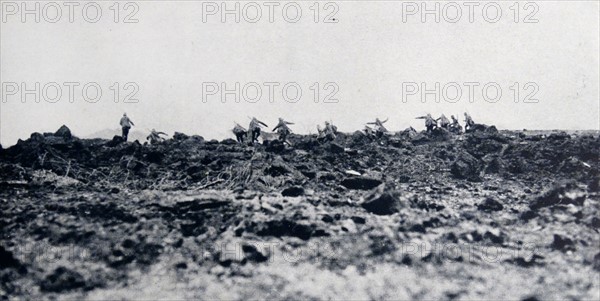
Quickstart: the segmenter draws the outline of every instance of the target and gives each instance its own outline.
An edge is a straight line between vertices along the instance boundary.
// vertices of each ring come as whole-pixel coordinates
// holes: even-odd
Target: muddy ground
[[[482,127],[480,131],[456,136],[440,131],[430,134],[405,131],[374,140],[359,132],[339,135],[334,142],[319,143],[314,136],[291,136],[292,148],[268,141],[254,147],[239,145],[232,140],[216,141],[178,133],[159,145],[72,137],[65,127],[55,133],[35,133],[28,139],[0,152],[0,294],[3,299],[275,299],[305,300],[310,299],[528,299],[600,299],[599,169],[600,139],[597,134],[508,132]]]

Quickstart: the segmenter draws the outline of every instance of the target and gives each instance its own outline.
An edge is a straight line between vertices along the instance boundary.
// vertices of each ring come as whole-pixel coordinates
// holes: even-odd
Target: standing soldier
[[[247,134],[247,130],[243,127],[237,123],[236,124],[232,131],[235,134],[237,142],[243,144],[244,142],[244,136],[248,135]]]
[[[271,131],[276,131],[279,135],[279,139],[282,143],[287,141],[287,136],[291,133],[291,129],[287,126],[295,123],[288,122],[281,118],[279,118],[279,121],[275,128]]]
[[[465,132],[467,129],[471,129],[475,123],[469,114],[465,112],[464,114],[465,118]]]
[[[250,143],[254,143],[256,141],[257,143],[259,137],[261,133],[261,125],[267,127],[269,126],[264,123],[265,122],[260,121],[254,117],[253,117],[249,125],[248,133],[250,136]]]
[[[437,122],[436,120],[432,118],[431,114],[428,113],[426,116],[422,116],[415,118],[418,119],[425,119],[426,130],[427,132],[431,132],[433,129],[437,127]]]
[[[382,124],[388,121],[388,119],[381,121],[377,118],[376,118],[375,122],[369,122],[366,124],[370,124],[375,125],[375,130],[374,128],[377,137],[379,138],[383,136],[388,130]]]
[[[120,121],[120,124],[122,128],[122,136],[125,141],[127,141],[128,137],[129,129],[130,131],[131,126],[135,125],[127,116],[125,112],[123,115],[123,116]]]
[[[435,121],[439,121],[440,127],[445,129],[448,130],[449,128],[450,122],[444,114],[443,114]]]

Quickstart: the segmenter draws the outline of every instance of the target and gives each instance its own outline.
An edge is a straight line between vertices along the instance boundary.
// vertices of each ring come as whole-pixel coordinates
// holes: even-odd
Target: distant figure
[[[425,119],[426,131],[429,132],[433,131],[437,126],[437,122],[436,120],[432,118],[431,114],[428,113],[426,116],[422,116],[415,118],[418,119]]]
[[[259,137],[261,133],[261,125],[267,127],[269,126],[265,124],[265,123],[253,117],[249,125],[248,133],[250,136],[250,143],[254,143],[256,141],[257,143]]]
[[[458,119],[453,115],[451,115],[452,122],[449,127],[449,130],[454,133],[456,133],[458,134],[462,132],[462,127],[459,123]]]
[[[449,128],[450,122],[444,114],[443,114],[435,121],[439,121],[439,126],[447,130]]]
[[[132,121],[128,118],[126,113],[124,113],[123,116],[120,121],[120,124],[122,128],[122,136],[125,141],[127,141],[130,128],[135,125]]]
[[[276,129],[279,135],[279,139],[282,143],[287,141],[287,136],[291,133],[291,129],[287,126],[295,123],[288,122],[281,118],[280,117],[278,123],[272,131],[276,131]]]
[[[151,140],[150,141],[151,144],[155,144],[159,142],[164,141],[165,139],[159,135],[167,135],[166,133],[162,132],[158,132],[154,129],[152,129],[150,134],[147,136],[147,140]]]
[[[329,121],[325,121],[325,125],[324,129],[319,126],[320,125],[317,126],[318,134],[317,140],[320,141],[331,141],[335,140],[337,133],[337,128],[336,126],[331,124]]]
[[[464,114],[465,118],[465,131],[472,128],[474,124],[475,124],[473,120],[469,114],[465,112]]]
[[[383,123],[387,122],[389,120],[387,119],[381,122],[377,117],[375,122],[370,122],[366,123],[369,124],[375,125],[375,130],[374,128],[375,133],[378,138],[382,137],[388,130],[383,126]]]
[[[244,142],[244,138],[247,134],[247,130],[243,127],[237,123],[236,124],[232,131],[235,134],[237,142],[243,144]]]

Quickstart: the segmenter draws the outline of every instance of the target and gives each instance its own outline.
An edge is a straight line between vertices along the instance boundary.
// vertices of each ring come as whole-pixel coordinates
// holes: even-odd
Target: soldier
[[[284,120],[281,118],[279,118],[279,121],[275,128],[271,131],[276,131],[279,135],[279,139],[282,143],[287,141],[287,136],[291,133],[291,129],[287,126],[295,123],[288,122]]]
[[[475,123],[469,114],[465,112],[464,114],[465,118],[465,130],[471,129]]]
[[[237,142],[243,144],[244,142],[244,138],[247,134],[247,130],[243,127],[237,123],[236,124],[232,131],[235,134]]]
[[[337,126],[334,125],[327,121],[325,123],[325,127],[324,132],[326,139],[331,141],[335,139],[337,135]]]
[[[250,143],[254,143],[255,141],[257,142],[261,132],[261,125],[267,127],[269,126],[264,123],[265,122],[260,121],[254,117],[253,117],[249,125],[248,133],[250,136]]]
[[[439,126],[447,130],[449,128],[450,122],[444,114],[443,114],[435,121],[439,121]]]
[[[462,127],[459,123],[458,119],[453,115],[451,115],[452,122],[449,127],[450,132],[459,133],[462,131]]]
[[[425,119],[425,123],[427,132],[431,132],[433,129],[437,127],[437,122],[436,120],[432,118],[431,114],[428,113],[426,116],[422,116],[415,118],[418,119]]]
[[[245,136],[249,133],[248,132],[244,127],[237,123],[235,123],[235,125],[232,131],[236,137],[237,142],[242,143],[244,143]]]
[[[122,136],[125,141],[127,141],[129,131],[131,127],[131,126],[135,125],[127,116],[125,112],[120,120],[120,124],[122,128]]]
[[[331,124],[330,122],[326,121],[325,124],[325,128],[323,129],[322,130],[320,126],[317,126],[317,131],[318,129],[319,134],[317,139],[320,141],[325,140],[331,141],[335,140],[337,132],[337,128],[336,126]]]
[[[378,138],[382,137],[388,130],[383,126],[383,123],[387,122],[389,120],[387,119],[381,122],[377,117],[375,122],[369,122],[366,124],[370,124],[375,125],[375,130],[374,128],[375,133]]]
[[[164,140],[164,138],[159,135],[167,135],[166,133],[162,132],[158,132],[154,129],[152,129],[150,134],[147,136],[147,140],[151,140],[150,141],[151,144],[155,144]]]

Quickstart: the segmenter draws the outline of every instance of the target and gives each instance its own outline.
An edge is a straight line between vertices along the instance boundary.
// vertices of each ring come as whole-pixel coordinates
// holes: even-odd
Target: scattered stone
[[[145,157],[148,162],[153,163],[160,164],[163,160],[165,156],[165,154],[161,151],[157,151],[151,151],[147,153]]]
[[[272,164],[266,168],[265,167],[264,173],[271,176],[275,176],[274,177],[288,174],[292,173],[292,168],[281,159],[279,158],[270,163]]]
[[[375,189],[372,193],[365,198],[361,205],[364,209],[372,213],[379,215],[390,215],[399,212],[400,209],[404,207],[399,197],[397,192],[387,189],[385,185],[381,185]]]
[[[361,173],[358,172],[354,170],[347,170],[346,169],[345,174],[355,176],[361,176]]]
[[[15,258],[12,252],[7,250],[2,246],[0,246],[0,268],[17,268],[21,266],[20,262]]]
[[[357,224],[364,224],[366,223],[366,219],[364,217],[356,216],[352,216],[351,219]]]
[[[553,243],[552,241],[551,247],[556,250],[559,250],[563,252],[570,251],[574,251],[576,250],[574,241],[571,239],[558,234],[554,234]]]
[[[600,253],[598,253],[594,256],[593,261],[593,266],[594,270],[599,271],[600,271]]]
[[[374,188],[382,184],[382,181],[376,179],[364,177],[351,177],[353,178],[348,178],[343,180],[340,184],[345,187],[349,189],[364,190],[369,190]]]
[[[326,223],[332,223],[334,221],[333,217],[329,216],[331,215],[325,214],[322,218],[321,220]]]
[[[329,146],[329,150],[333,153],[343,153],[344,151],[344,147],[337,143],[333,142],[331,142]]]
[[[480,162],[473,156],[466,152],[461,152],[455,161],[451,165],[451,173],[455,178],[462,179],[466,179],[470,181],[480,181],[479,173],[481,166]]]
[[[285,149],[285,143],[279,140],[273,140],[271,141],[264,141],[264,143],[266,146],[265,150],[268,152],[276,153],[280,153],[284,151]]]
[[[264,253],[257,249],[254,245],[249,244],[245,244],[242,246],[242,250],[244,253],[244,257],[247,261],[256,262],[258,263],[267,261],[269,257],[268,254]]]
[[[124,142],[125,141],[122,136],[116,135],[115,135],[112,140],[107,143],[106,145],[110,147],[114,147]]]
[[[178,132],[174,132],[173,137],[174,140],[181,141],[186,140],[190,137],[188,135]]]
[[[539,196],[529,205],[532,210],[536,210],[541,208],[546,207],[562,204],[563,205],[572,204],[578,206],[583,206],[585,200],[587,195],[586,195],[585,191],[581,190],[573,182],[569,182],[558,185]]]
[[[73,271],[61,266],[55,269],[53,273],[45,277],[45,279],[41,281],[40,285],[41,291],[52,292],[58,292],[67,291],[75,289],[84,287],[86,283],[84,278],[79,272]]]
[[[293,197],[297,197],[305,194],[305,189],[299,186],[293,186],[291,187],[286,188],[281,192],[282,196]]]
[[[483,202],[478,205],[478,209],[482,211],[490,212],[493,211],[499,211],[503,210],[504,206],[498,201],[492,198],[488,197]]]

